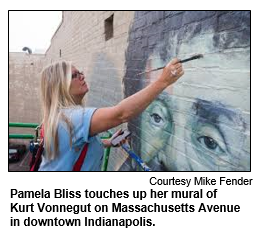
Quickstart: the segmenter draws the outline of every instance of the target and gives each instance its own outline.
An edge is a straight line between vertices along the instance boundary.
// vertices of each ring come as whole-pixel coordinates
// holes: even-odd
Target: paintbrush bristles
[[[195,55],[191,57],[180,61],[180,63],[184,63],[192,60],[199,59],[205,57],[201,54],[196,54],[198,55]]]
[[[199,58],[203,58],[205,56],[202,54],[198,54],[193,56],[193,57]]]
[[[195,59],[199,59],[204,57],[204,55],[202,54],[199,54],[192,56],[197,58]]]

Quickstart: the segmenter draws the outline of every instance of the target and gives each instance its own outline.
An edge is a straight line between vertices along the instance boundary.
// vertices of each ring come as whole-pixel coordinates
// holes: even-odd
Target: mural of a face
[[[159,43],[148,57],[144,70],[148,70],[164,66],[172,57],[187,58],[196,53],[203,53],[205,58],[184,64],[185,75],[176,83],[162,94],[145,110],[140,119],[140,154],[142,159],[154,170],[183,171],[250,171],[250,165],[250,56],[250,48],[245,46],[238,37],[230,40],[228,33],[217,34],[213,30],[191,37],[180,38],[176,32],[170,33],[165,41]],[[146,85],[157,78],[158,74],[150,73],[141,78],[142,84]],[[237,48],[227,48],[232,46]]]
[[[172,118],[170,112],[166,103],[162,100],[158,99],[153,102],[142,115],[141,124],[142,133],[142,137],[145,141],[142,144],[141,156],[144,162],[148,162],[155,157],[160,157],[161,155],[159,152],[164,146],[170,136],[172,132]]]
[[[239,112],[228,109],[223,105],[215,102],[198,100],[193,105],[194,116],[188,119],[190,131],[185,130],[185,139],[191,143],[191,145],[186,145],[185,148],[186,154],[190,156],[195,156],[195,161],[188,161],[189,168],[192,170],[200,170],[204,169],[209,170],[233,170],[231,171],[240,170],[245,170],[249,169],[249,154],[242,154],[241,148],[243,147],[245,137],[243,134],[246,129],[243,119],[239,117]]]

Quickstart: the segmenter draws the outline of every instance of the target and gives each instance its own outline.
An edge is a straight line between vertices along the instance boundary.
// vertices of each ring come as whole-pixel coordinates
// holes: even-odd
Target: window
[[[113,19],[114,15],[111,15],[110,17],[105,20],[105,41],[107,41],[113,37]]]

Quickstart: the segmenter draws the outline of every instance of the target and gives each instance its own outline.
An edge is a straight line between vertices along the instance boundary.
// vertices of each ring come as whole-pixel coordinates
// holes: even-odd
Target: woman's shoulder
[[[61,109],[61,113],[65,114],[66,115],[78,114],[82,113],[80,114],[90,111],[94,111],[97,109],[93,107],[74,106],[73,107],[63,108]]]
[[[61,114],[62,112],[61,118],[63,121],[67,121],[71,122],[75,124],[78,123],[82,123],[85,121],[90,120],[96,108],[90,107],[74,106],[76,107],[71,107],[62,109]]]

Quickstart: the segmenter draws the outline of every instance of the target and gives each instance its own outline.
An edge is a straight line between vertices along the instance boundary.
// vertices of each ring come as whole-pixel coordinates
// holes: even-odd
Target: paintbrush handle
[[[166,67],[164,66],[162,67],[161,67],[147,71],[142,72],[137,74],[137,75],[141,75],[149,72],[160,70]]]
[[[189,61],[201,58],[203,56],[197,55],[194,56],[183,60],[179,60],[180,63],[185,63]],[[147,71],[140,73],[136,74],[139,75],[144,74],[150,72],[160,70],[166,67],[164,66],[162,67],[161,67]]]

